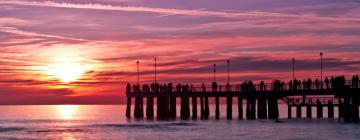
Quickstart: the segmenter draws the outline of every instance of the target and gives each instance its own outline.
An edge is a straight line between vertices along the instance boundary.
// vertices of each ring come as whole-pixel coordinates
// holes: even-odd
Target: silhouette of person
[[[131,91],[131,87],[130,83],[127,83],[126,89],[126,93],[130,93]]]
[[[326,88],[329,89],[330,87],[330,82],[327,76],[325,79]]]
[[[264,81],[261,81],[260,84],[260,89],[261,91],[265,90],[264,85],[265,87]]]
[[[318,91],[319,87],[319,80],[317,79],[315,79],[315,87]]]
[[[182,87],[180,83],[176,85],[176,90],[177,92],[181,92]]]
[[[303,85],[303,89],[306,89],[307,85],[306,87],[306,82],[304,78],[302,84]]]
[[[204,82],[202,85],[202,91],[205,92],[206,92],[206,88]]]
[[[312,88],[312,80],[309,78],[308,78],[307,83],[307,87],[310,91]]]
[[[335,80],[333,76],[332,76],[330,80],[331,86],[331,88],[334,88]]]
[[[289,86],[289,90],[293,90],[293,83],[291,79],[288,84]]]
[[[212,91],[215,92],[217,91],[217,86],[218,86],[216,82],[212,82]]]
[[[352,88],[355,88],[356,80],[356,78],[354,74],[352,77]]]
[[[355,88],[359,88],[359,76],[357,75],[356,74],[355,79],[356,79]]]

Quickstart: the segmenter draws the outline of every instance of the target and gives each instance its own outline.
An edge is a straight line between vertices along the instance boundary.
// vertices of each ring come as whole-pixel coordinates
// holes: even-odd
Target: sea
[[[284,104],[280,104],[280,121],[266,120],[237,120],[237,106],[232,107],[234,111],[232,120],[226,120],[226,105],[220,105],[221,116],[220,120],[214,120],[214,106],[210,106],[210,120],[191,120],[183,121],[179,119],[168,121],[151,120],[143,119],[142,120],[128,119],[125,116],[125,112],[126,106],[122,105],[22,105],[0,106],[0,140],[360,140],[360,125],[352,123],[345,123],[337,119],[315,119],[315,110],[313,110],[313,119],[287,119],[287,106]],[[325,107],[324,116],[326,117],[327,112]],[[177,108],[179,117],[179,105]],[[303,116],[306,114],[303,108]]]

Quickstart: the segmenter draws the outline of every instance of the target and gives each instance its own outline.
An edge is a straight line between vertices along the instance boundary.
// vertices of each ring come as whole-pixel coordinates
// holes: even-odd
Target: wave
[[[192,123],[178,122],[180,123],[159,123],[141,124],[96,124],[91,126],[97,127],[114,128],[122,129],[126,130],[131,129],[145,129],[169,131],[176,130],[180,127],[196,126],[196,124]]]
[[[21,131],[25,130],[25,128],[19,127],[0,127],[0,133],[4,132],[17,131]]]
[[[73,128],[66,128],[62,129],[48,129],[32,130],[27,132],[45,133],[49,133],[56,132],[60,133],[67,132],[84,132],[84,131],[83,129]]]

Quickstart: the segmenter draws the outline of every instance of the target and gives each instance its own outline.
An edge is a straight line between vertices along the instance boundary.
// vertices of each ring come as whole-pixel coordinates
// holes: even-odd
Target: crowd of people
[[[294,79],[289,81],[287,85],[286,85],[285,81],[278,80],[274,80],[271,85],[272,89],[271,90],[281,91],[282,90],[314,90],[325,89],[338,88],[342,88],[347,86],[353,88],[359,88],[359,76],[357,75],[352,76],[351,85],[346,85],[346,80],[344,76],[329,77],[331,78],[325,77],[324,81],[317,79],[313,80],[309,78],[301,80]],[[247,91],[247,92],[259,90],[270,90],[266,88],[265,81],[260,81],[259,85],[255,85],[252,81],[245,81],[239,85],[238,84],[238,89],[242,91]],[[150,85],[144,84],[141,91],[150,91],[163,92],[172,91],[173,89],[172,83],[164,84],[153,83]],[[193,85],[185,84],[180,84],[179,82],[174,90],[178,92],[190,91],[194,90]],[[129,94],[131,91],[136,92],[140,91],[140,86],[136,84],[132,85],[133,87],[128,83],[126,90]],[[217,91],[223,91],[217,82],[212,82],[211,90],[216,92]],[[205,83],[200,86],[201,91],[206,91]],[[230,89],[229,82],[225,87],[226,91]]]

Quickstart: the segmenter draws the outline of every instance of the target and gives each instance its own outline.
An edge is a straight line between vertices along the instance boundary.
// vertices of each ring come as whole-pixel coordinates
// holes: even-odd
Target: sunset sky
[[[320,52],[324,53],[324,76],[360,74],[360,1],[354,0],[203,0],[196,1],[183,0],[31,0],[0,0],[0,104],[105,104],[124,103],[124,89],[127,82],[136,83],[136,61],[140,60],[140,81],[149,83],[154,79],[154,57],[158,59],[158,76],[159,82],[187,83],[212,82],[212,64],[217,63],[217,80],[226,82],[226,60],[230,58],[231,80],[234,84],[246,80],[265,80],[282,79],[287,80],[292,77],[292,58],[296,58],[296,77],[301,78],[307,77],[320,78]]]

